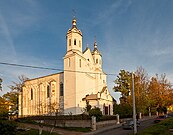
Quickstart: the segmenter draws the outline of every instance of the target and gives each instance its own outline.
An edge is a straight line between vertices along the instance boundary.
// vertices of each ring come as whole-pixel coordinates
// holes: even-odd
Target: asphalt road
[[[99,135],[131,135],[133,132],[133,130],[125,130],[121,128],[123,127],[119,127],[119,128],[114,129],[104,132],[96,134]],[[139,132],[148,127],[154,124],[153,119],[149,119],[151,120],[142,121],[140,124],[140,127],[137,129],[138,131]]]

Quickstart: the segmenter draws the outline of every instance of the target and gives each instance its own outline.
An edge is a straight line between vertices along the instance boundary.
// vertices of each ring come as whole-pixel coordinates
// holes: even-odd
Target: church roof
[[[97,100],[98,99],[97,94],[93,94],[89,95],[85,95],[87,96],[82,99],[83,100]]]
[[[101,55],[101,54],[98,49],[97,47],[97,43],[95,39],[94,44],[94,50],[92,51],[92,55],[96,54]]]
[[[56,73],[43,76],[31,79],[26,80],[25,82],[31,81],[34,80],[43,78],[56,75],[65,73],[63,72],[58,72],[60,73]]]
[[[67,34],[71,33],[72,32],[80,34],[82,37],[82,32],[78,29],[76,23],[77,25],[77,21],[75,17],[74,17],[72,21],[72,25],[71,29],[68,30]]]
[[[90,47],[85,47],[87,48],[82,52],[85,53],[89,48]]]

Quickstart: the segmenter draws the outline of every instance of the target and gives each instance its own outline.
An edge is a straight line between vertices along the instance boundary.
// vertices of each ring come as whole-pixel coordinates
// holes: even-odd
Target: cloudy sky
[[[150,76],[154,76],[156,73],[161,74],[166,73],[168,79],[173,83],[173,0],[93,0],[86,0],[88,1],[75,0],[0,0],[0,62],[20,64],[54,68],[63,69],[63,57],[66,52],[66,32],[71,26],[71,21],[74,15],[76,16],[78,28],[83,32],[83,50],[88,46],[93,50],[94,37],[96,36],[98,47],[103,57],[103,68],[106,73],[112,73],[116,76],[108,76],[108,85],[110,90],[113,88],[113,81],[121,68],[131,72],[136,70],[140,65],[144,68]],[[23,74],[30,78],[33,78],[58,72],[59,71],[32,69],[28,68],[14,67],[0,64],[0,76],[3,80],[3,90],[0,94],[1,95],[9,91],[8,86],[12,84],[12,81],[16,81],[18,76]]]

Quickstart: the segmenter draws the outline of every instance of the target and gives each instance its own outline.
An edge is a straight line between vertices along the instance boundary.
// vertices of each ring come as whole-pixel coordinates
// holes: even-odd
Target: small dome
[[[72,23],[73,26],[76,26],[76,22],[77,22],[75,18],[73,18]]]
[[[94,49],[92,53],[93,55],[96,54],[100,55],[101,57],[101,54],[98,49],[97,47],[97,43],[95,39],[94,44]]]

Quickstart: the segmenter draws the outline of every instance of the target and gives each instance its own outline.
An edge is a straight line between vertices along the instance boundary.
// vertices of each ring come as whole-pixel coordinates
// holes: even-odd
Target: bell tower
[[[77,112],[78,104],[79,104],[76,97],[77,97],[78,86],[77,83],[79,79],[77,71],[82,69],[81,66],[83,62],[82,61],[83,56],[82,49],[82,32],[78,29],[76,24],[77,24],[76,18],[74,17],[72,21],[72,27],[68,30],[66,35],[67,47],[67,51],[65,56],[64,57],[64,114],[70,114],[68,113],[76,114]]]
[[[75,16],[72,21],[72,25],[71,29],[69,29],[66,36],[67,44],[67,53],[71,51],[75,52],[79,52],[82,53],[82,33],[77,27],[77,22]]]
[[[102,56],[97,47],[97,43],[95,39],[94,44],[94,49],[92,53],[94,60],[94,64],[95,62],[96,67],[102,70]]]

